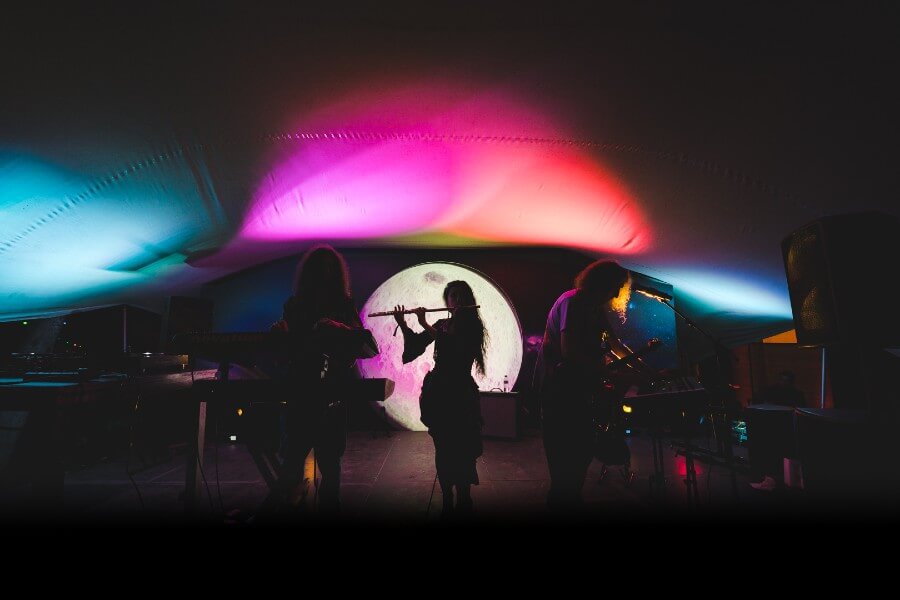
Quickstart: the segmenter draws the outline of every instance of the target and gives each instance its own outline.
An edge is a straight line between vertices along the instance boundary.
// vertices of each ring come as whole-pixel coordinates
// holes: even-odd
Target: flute
[[[371,313],[367,315],[369,317],[392,316],[396,314],[411,314],[415,312],[415,309],[408,309],[401,311],[391,311]],[[476,309],[480,308],[480,305],[470,305],[468,306],[462,306],[455,309],[451,309],[447,307],[439,308],[433,308],[425,309],[425,312],[432,312],[447,311],[463,309]]]

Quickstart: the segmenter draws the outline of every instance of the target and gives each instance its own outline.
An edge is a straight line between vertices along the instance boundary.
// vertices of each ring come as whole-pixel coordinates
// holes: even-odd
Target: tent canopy
[[[774,15],[749,5],[726,19],[698,6],[680,13],[530,13],[514,7],[441,10],[387,16],[373,12],[278,7],[215,14],[184,9],[173,15],[108,6],[11,14],[2,27],[4,89],[0,130],[0,320],[34,318],[120,302],[159,307],[162,299],[324,240],[336,245],[474,247],[500,244],[573,247],[673,284],[679,308],[728,345],[758,340],[793,326],[780,242],[791,231],[819,217],[867,209],[896,214],[896,94],[889,74],[897,73],[896,9],[869,7],[864,14],[780,9]]]

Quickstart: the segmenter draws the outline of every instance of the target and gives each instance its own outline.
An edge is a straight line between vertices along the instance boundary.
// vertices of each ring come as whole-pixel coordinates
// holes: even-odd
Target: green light
[[[22,325],[26,325],[29,323],[26,321],[24,321],[23,320]]]

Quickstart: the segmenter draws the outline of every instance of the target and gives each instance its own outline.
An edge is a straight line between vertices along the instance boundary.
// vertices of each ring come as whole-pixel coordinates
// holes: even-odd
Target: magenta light
[[[562,127],[508,93],[484,91],[444,83],[365,91],[324,107],[290,124],[292,130],[273,137],[273,166],[257,187],[240,233],[244,240],[288,241],[293,240],[383,238],[415,234],[440,236],[446,234],[489,242],[564,245],[629,254],[648,249],[652,241],[646,220],[626,187],[598,162],[589,143],[579,142]]]
[[[404,234],[429,228],[452,203],[452,153],[440,145],[423,148],[419,142],[343,142],[330,140],[309,140],[293,156],[275,170],[260,189],[245,222],[243,234],[246,238],[268,240],[377,237]]]

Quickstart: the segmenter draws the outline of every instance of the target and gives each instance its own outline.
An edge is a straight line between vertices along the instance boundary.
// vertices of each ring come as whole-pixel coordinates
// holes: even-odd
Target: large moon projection
[[[514,384],[522,362],[523,346],[521,327],[513,307],[506,295],[486,276],[473,269],[455,263],[431,262],[410,267],[394,275],[379,286],[364,305],[362,317],[364,324],[373,334],[379,346],[380,355],[359,362],[364,377],[389,378],[395,382],[394,393],[385,403],[388,417],[397,424],[411,430],[421,431],[427,428],[421,423],[418,399],[425,374],[434,367],[434,344],[430,345],[424,354],[408,364],[402,364],[403,338],[399,331],[394,335],[396,323],[392,317],[367,317],[369,313],[389,311],[401,303],[408,309],[417,307],[434,308],[445,307],[442,295],[447,282],[458,280],[465,280],[473,290],[489,337],[485,357],[486,374],[482,376],[473,370],[473,376],[481,390],[498,390],[503,388],[506,377],[510,389]],[[426,314],[430,323],[446,317],[450,313],[435,312]],[[414,315],[407,315],[407,322],[414,331],[422,331]]]

